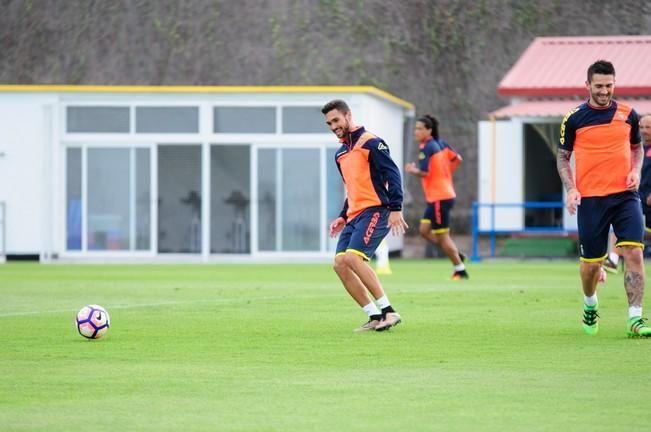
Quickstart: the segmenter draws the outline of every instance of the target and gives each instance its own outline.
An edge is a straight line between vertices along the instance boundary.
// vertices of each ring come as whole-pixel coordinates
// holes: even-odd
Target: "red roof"
[[[591,36],[589,37],[541,37],[534,40],[498,85],[498,95],[508,97],[547,97],[588,96],[585,86],[587,67],[597,60],[603,59],[612,62],[616,70],[616,81],[615,96],[651,96],[651,36]]]
[[[533,100],[525,101],[512,105],[501,108],[491,113],[497,118],[522,117],[563,117],[570,109],[579,105],[586,100],[576,99],[557,99],[555,100]],[[617,99],[622,102],[633,107],[640,115],[651,114],[651,99]]]

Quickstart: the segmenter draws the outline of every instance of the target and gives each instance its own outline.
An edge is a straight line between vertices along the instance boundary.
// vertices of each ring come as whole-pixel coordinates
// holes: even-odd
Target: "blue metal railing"
[[[481,257],[479,253],[479,236],[487,234],[490,240],[490,256],[494,258],[496,246],[496,238],[498,234],[538,234],[563,235],[565,236],[576,233],[576,230],[568,230],[562,227],[525,227],[522,229],[495,229],[496,208],[551,209],[564,208],[564,202],[552,202],[530,201],[532,202],[508,203],[485,203],[473,202],[472,209],[472,261],[480,261]],[[490,223],[488,229],[481,229],[479,225],[479,212],[480,208],[490,208]]]

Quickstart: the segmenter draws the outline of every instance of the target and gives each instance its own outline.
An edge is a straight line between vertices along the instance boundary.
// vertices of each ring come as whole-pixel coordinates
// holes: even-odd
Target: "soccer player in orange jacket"
[[[453,280],[469,279],[464,263],[465,255],[460,253],[450,234],[450,214],[456,195],[454,188],[452,175],[462,160],[461,156],[439,137],[438,128],[438,120],[431,115],[424,115],[416,121],[414,129],[414,136],[419,145],[419,161],[418,165],[414,162],[406,164],[405,168],[407,172],[420,178],[427,205],[424,215],[420,223],[419,231],[421,236],[431,243],[440,247],[452,263],[454,267]]]
[[[640,182],[640,174],[644,156],[640,135],[638,114],[631,107],[612,99],[615,87],[615,69],[611,62],[600,60],[588,67],[586,86],[589,96],[588,101],[569,111],[561,123],[557,164],[559,174],[566,191],[566,206],[571,215],[577,213],[580,253],[580,275],[584,297],[583,320],[583,331],[591,336],[598,332],[598,312],[597,285],[602,263],[607,255],[609,230],[611,226],[617,238],[617,243],[625,263],[624,285],[629,303],[627,329],[628,336],[651,336],[651,329],[642,317],[642,309],[645,279],[645,272],[643,258],[644,224],[638,189]],[[575,169],[569,164],[573,153],[575,160]]]
[[[341,145],[335,156],[337,166],[343,179],[346,191],[346,199],[340,215],[331,222],[329,230],[331,237],[339,236],[335,256],[334,269],[347,291],[367,314],[370,320],[355,331],[384,331],[400,323],[402,317],[393,308],[376,274],[368,262],[383,239],[391,230],[394,235],[404,234],[407,225],[402,214],[403,193],[400,172],[390,155],[388,145],[380,138],[365,130],[363,126],[354,124],[350,107],[342,100],[332,100],[322,108],[326,123],[332,132],[339,138]],[[369,297],[369,291],[374,298],[375,302]]]

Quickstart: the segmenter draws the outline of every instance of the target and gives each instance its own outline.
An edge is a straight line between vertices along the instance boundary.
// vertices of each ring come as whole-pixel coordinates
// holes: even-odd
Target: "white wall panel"
[[[489,121],[481,121],[479,125],[479,175],[478,194],[480,203],[521,203],[524,198],[523,143],[522,124],[516,121],[497,121],[493,124]],[[498,208],[495,212],[494,228],[500,230],[521,230],[524,226],[524,211],[520,206],[511,208]],[[479,225],[482,230],[491,229],[491,210],[483,207],[479,213]]]
[[[6,243],[7,254],[39,254],[42,244],[42,230],[45,213],[44,204],[45,192],[48,185],[43,170],[46,106],[39,102],[29,103],[6,102],[0,101],[0,151],[3,155],[0,159],[0,201],[6,201],[7,234]]]

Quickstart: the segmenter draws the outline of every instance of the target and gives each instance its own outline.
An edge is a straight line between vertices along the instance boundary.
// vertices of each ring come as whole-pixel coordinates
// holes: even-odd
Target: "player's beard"
[[[336,135],[339,138],[344,138],[350,131],[350,124],[348,120],[345,120],[345,123],[342,125],[341,130],[341,134],[340,136],[337,132]]]
[[[601,95],[598,93],[593,93],[592,96],[592,100],[595,104],[596,105],[600,107],[605,107],[609,106],[612,99],[612,93],[609,93],[605,95]]]

